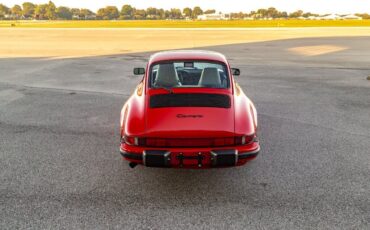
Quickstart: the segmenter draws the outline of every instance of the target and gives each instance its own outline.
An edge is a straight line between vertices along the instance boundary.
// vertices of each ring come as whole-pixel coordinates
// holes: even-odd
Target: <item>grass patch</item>
[[[33,28],[265,28],[305,27],[370,27],[370,20],[295,20],[292,19],[288,20],[255,20],[247,21],[249,20],[215,21],[178,21],[156,20],[148,20],[142,21],[138,20],[128,21],[106,21],[102,20],[86,21],[7,21],[0,21],[0,27],[10,27]]]

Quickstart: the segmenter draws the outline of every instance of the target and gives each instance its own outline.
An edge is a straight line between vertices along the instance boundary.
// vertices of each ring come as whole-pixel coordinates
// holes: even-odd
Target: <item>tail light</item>
[[[152,147],[222,147],[226,146],[245,145],[250,144],[254,139],[254,134],[249,136],[228,137],[216,138],[139,138],[135,141],[128,141],[128,144],[133,143],[138,143],[134,145]]]
[[[124,142],[125,143],[129,145],[133,145],[138,146],[139,144],[139,138],[136,137],[124,136],[123,140]]]
[[[245,145],[249,144],[254,141],[255,135],[256,134],[251,134],[253,135],[247,135],[239,137],[236,137],[235,140],[236,143],[234,144],[239,145]]]

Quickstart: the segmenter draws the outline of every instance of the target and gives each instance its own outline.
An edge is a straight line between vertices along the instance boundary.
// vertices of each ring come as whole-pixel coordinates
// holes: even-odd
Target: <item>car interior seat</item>
[[[177,72],[173,63],[167,63],[163,64],[160,64],[157,72],[156,77],[154,84],[155,87],[175,87],[181,85]]]
[[[209,67],[203,69],[199,82],[199,85],[205,87],[221,88],[221,81],[219,71],[217,68],[209,68]]]

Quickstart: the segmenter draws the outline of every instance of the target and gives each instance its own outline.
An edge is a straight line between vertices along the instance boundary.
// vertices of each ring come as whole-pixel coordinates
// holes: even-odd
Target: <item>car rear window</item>
[[[230,82],[226,65],[216,62],[194,61],[175,61],[173,62],[166,62],[153,64],[150,69],[149,82],[149,86],[152,88],[189,88],[193,87],[200,88],[220,88],[222,89],[229,88]]]

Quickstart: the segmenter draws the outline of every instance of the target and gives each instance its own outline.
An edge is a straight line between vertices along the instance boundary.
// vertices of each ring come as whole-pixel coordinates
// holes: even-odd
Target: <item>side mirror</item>
[[[145,68],[134,68],[133,72],[135,76],[136,75],[141,75],[145,74]]]
[[[241,72],[240,69],[236,68],[231,68],[232,74],[235,76],[239,76]]]

